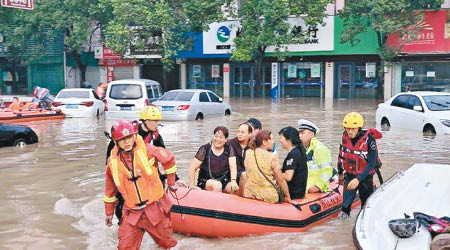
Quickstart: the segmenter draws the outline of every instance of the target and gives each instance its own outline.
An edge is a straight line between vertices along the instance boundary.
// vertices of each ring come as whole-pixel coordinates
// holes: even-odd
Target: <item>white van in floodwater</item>
[[[112,118],[135,119],[139,118],[139,113],[141,109],[160,97],[163,93],[161,86],[157,81],[145,79],[125,79],[121,80],[111,81],[108,85],[105,98],[105,117],[108,119]]]

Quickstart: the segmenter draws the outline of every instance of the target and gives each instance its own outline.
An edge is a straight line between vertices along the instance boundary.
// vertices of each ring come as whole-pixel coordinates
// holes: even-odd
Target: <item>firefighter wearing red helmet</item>
[[[111,226],[115,207],[117,200],[115,195],[119,191],[124,197],[123,215],[118,232],[119,243],[117,249],[139,249],[146,230],[160,247],[166,249],[175,246],[177,242],[172,236],[173,232],[170,217],[171,202],[166,195],[162,184],[159,178],[157,169],[153,165],[154,160],[161,162],[167,176],[167,182],[170,187],[175,188],[175,176],[176,168],[174,155],[168,150],[145,143],[141,136],[137,135],[134,127],[130,122],[119,120],[112,125],[111,132],[111,137],[115,141],[115,145],[107,162],[105,191],[104,198],[106,218],[105,222],[107,226]]]

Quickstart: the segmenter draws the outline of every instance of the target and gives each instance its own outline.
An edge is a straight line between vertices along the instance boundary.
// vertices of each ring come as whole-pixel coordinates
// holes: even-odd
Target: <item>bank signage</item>
[[[282,49],[287,50],[290,52],[313,51],[330,51],[334,50],[334,17],[330,16],[324,19],[324,26],[319,25],[317,26],[307,26],[301,18],[290,18],[288,21],[292,28],[292,32],[304,32],[306,36],[292,44],[282,46]],[[238,37],[241,31],[241,26],[239,21],[226,21],[228,22],[213,23],[209,25],[209,30],[203,33],[203,54],[231,54],[235,44],[233,42],[234,38]],[[275,47],[271,46],[266,48],[266,52],[275,52]]]
[[[16,8],[21,9],[32,10],[34,7],[33,0],[0,0],[1,2],[1,6],[4,7]]]
[[[405,35],[401,37],[398,33],[389,35],[387,41],[387,45],[399,48],[402,45],[402,52],[409,53],[425,53],[450,52],[450,10],[441,10],[439,11],[426,11],[425,13],[424,20],[413,26],[418,27],[422,29],[416,34],[418,38],[414,39]]]
[[[305,37],[298,39],[295,44],[291,44],[282,46],[281,49],[291,52],[318,51],[334,51],[334,16],[329,16],[324,19],[324,26],[319,25],[317,26],[307,26],[302,18],[289,18],[289,23],[291,26],[293,32],[305,32]],[[266,52],[275,52],[275,46],[270,46],[266,48]]]
[[[238,36],[241,28],[239,21],[229,21],[227,22],[213,23],[209,25],[209,30],[204,32],[203,33],[203,54],[231,54],[232,50],[234,47],[233,39]]]

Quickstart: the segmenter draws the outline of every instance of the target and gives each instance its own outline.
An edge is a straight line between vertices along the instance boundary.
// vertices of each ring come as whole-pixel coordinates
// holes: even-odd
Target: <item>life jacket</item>
[[[114,182],[119,192],[123,195],[126,206],[133,209],[137,209],[145,207],[146,205],[158,200],[164,195],[164,190],[157,171],[153,166],[154,157],[149,161],[146,151],[146,146],[141,136],[137,136],[136,144],[133,150],[133,169],[129,170],[121,160],[118,154],[118,147],[116,146],[112,151],[109,160],[109,167],[110,167]]]
[[[19,102],[15,103],[10,103],[12,104],[8,107],[13,111],[20,111],[21,109],[21,103]]]
[[[440,233],[447,232],[445,231],[450,230],[450,218],[448,217],[443,217],[439,218],[419,212],[414,212],[413,215],[415,219],[419,221],[420,225],[421,224],[433,235]]]
[[[153,141],[154,142],[156,142],[157,138],[159,137],[159,133],[157,129],[156,131],[150,131],[146,137],[145,136],[144,142],[147,144]],[[155,143],[152,144],[156,146],[158,145],[155,145]]]
[[[343,133],[341,145],[339,155],[338,157],[344,168],[346,172],[350,174],[357,175],[364,171],[368,164],[367,160],[368,152],[368,138],[371,137],[374,139],[378,139],[382,138],[382,134],[377,130],[373,128],[367,130],[363,130],[364,134],[357,142],[353,145],[350,138],[346,132]],[[381,162],[378,153],[378,148],[376,151],[377,156],[375,167],[368,173],[372,175],[375,173],[376,169],[381,167]]]

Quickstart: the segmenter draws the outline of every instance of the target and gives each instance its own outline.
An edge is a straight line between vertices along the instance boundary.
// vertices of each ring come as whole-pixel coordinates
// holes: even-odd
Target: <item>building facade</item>
[[[325,20],[325,26],[307,27],[300,18],[291,18],[289,21],[294,28],[299,27],[307,32],[307,37],[304,41],[286,46],[290,55],[283,61],[278,61],[274,55],[274,48],[268,46],[261,70],[262,88],[255,88],[256,71],[253,63],[234,62],[230,59],[233,46],[233,39],[239,35],[240,29],[239,21],[230,21],[211,24],[208,31],[195,35],[194,50],[180,54],[181,61],[180,70],[181,88],[203,88],[210,89],[225,97],[255,96],[270,96],[273,76],[278,79],[280,97],[316,97],[339,98],[375,98],[378,86],[379,59],[375,32],[369,32],[360,37],[361,43],[353,47],[348,43],[341,43],[340,36],[343,29],[342,19],[330,14]],[[275,62],[277,70],[274,74],[273,67]]]
[[[386,69],[385,84],[385,100],[400,92],[407,91],[426,90],[450,92],[450,6],[437,11],[426,11],[424,14],[424,20],[419,24],[422,28],[416,39],[409,41],[407,37],[400,37],[397,33],[389,36],[387,44],[401,49],[401,53],[395,59],[393,65]]]
[[[62,34],[50,37],[49,36],[44,45],[45,54],[38,59],[27,63],[22,62],[13,62],[8,59],[8,53],[11,53],[5,45],[5,41],[9,38],[7,34],[0,34],[0,93],[8,95],[27,95],[31,94],[35,86],[39,86],[47,88],[51,91],[52,95],[56,93],[65,86],[64,77],[64,47]],[[37,45],[34,41],[29,41],[21,53],[26,54],[30,51],[26,48],[30,48]]]

